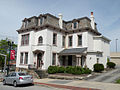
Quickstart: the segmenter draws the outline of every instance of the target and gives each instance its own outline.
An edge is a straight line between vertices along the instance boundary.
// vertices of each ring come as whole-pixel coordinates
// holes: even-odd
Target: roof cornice
[[[28,32],[29,31],[33,31],[34,30],[35,31],[42,30],[47,28],[53,30],[55,30],[61,32],[70,34],[79,32],[83,32],[88,31],[94,33],[96,35],[101,35],[101,33],[100,33],[97,31],[96,31],[89,27],[81,28],[80,29],[68,30],[62,29],[58,27],[48,24],[44,24],[46,25],[38,26],[32,26],[30,27],[17,30],[15,30],[19,33]]]

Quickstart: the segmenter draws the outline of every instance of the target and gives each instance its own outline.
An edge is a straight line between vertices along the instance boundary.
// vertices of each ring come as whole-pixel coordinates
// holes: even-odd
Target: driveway
[[[87,78],[88,81],[94,81],[101,82],[110,83],[114,83],[116,79],[117,80],[119,77],[120,79],[120,66],[117,66],[116,69],[115,69],[111,71],[109,71],[105,73],[100,74],[99,76],[91,77]]]

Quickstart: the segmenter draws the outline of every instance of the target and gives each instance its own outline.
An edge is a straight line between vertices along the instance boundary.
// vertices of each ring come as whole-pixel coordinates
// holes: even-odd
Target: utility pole
[[[116,54],[117,52],[117,40],[119,39],[115,39],[116,41]]]
[[[14,43],[15,42],[13,42],[9,40],[8,42],[9,50],[9,56],[8,61],[8,65],[7,76],[9,74],[10,68],[10,56],[12,47]]]

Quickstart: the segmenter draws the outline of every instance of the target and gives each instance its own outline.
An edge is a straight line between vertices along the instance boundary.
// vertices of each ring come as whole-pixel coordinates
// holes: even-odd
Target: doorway
[[[68,57],[68,66],[72,66],[72,55],[71,55],[69,56]]]
[[[37,68],[41,68],[42,66],[42,53],[38,53],[37,56]]]

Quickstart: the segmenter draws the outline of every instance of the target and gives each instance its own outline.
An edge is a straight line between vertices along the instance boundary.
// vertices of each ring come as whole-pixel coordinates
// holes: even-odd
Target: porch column
[[[81,55],[76,55],[76,66],[81,66]]]
[[[81,66],[81,57],[79,57],[79,66]]]
[[[66,56],[65,62],[65,66],[68,66],[68,56]]]

